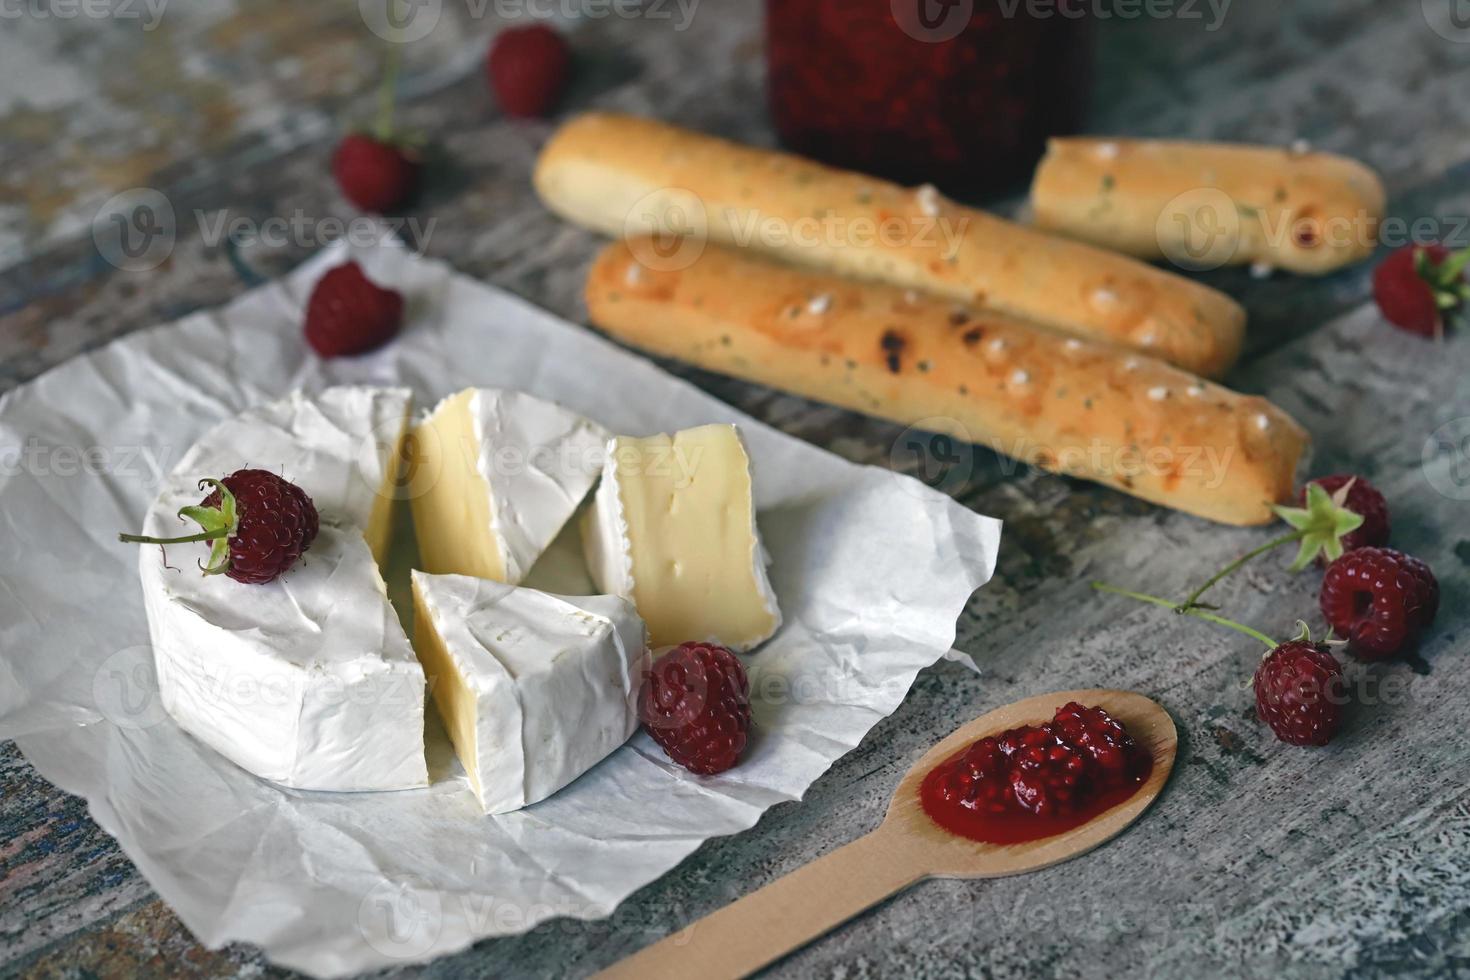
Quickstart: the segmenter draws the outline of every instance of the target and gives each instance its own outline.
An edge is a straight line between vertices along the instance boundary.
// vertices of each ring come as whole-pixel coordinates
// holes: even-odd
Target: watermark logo
[[[375,494],[395,500],[416,500],[430,492],[437,484],[442,472],[443,458],[438,429],[424,424],[405,436],[403,420],[387,419],[377,424],[358,446],[355,468],[359,477]],[[388,481],[385,466],[390,468],[396,465],[398,469],[396,480]]]
[[[910,37],[923,42],[940,43],[956,38],[969,24],[974,12],[974,0],[890,0],[891,11],[898,26]]]
[[[395,876],[379,883],[364,896],[358,911],[359,932],[371,947],[382,955],[395,959],[418,960],[428,955],[440,938],[444,923],[442,898],[427,880],[417,876]]]
[[[1470,44],[1470,0],[1421,0],[1421,7],[1425,21],[1433,32],[1445,40],[1460,44]]]
[[[1470,416],[1461,416],[1440,426],[1426,439],[1422,452],[1421,463],[1423,472],[1431,487],[1446,498],[1459,501],[1470,501]]]
[[[427,37],[437,26],[442,14],[442,0],[358,0],[359,14],[369,30],[380,38],[391,43],[410,44]]]
[[[151,728],[166,718],[158,683],[152,648],[146,645],[123,648],[102,661],[93,678],[93,700],[98,710],[105,720],[123,729],[136,730]]]
[[[92,225],[93,240],[101,256],[115,267],[129,272],[148,271],[156,268],[170,257],[177,239],[176,215],[172,204],[166,196],[152,188],[138,187],[121,192],[108,200],[95,215]]]
[[[1188,191],[1173,198],[1160,213],[1156,223],[1156,236],[1161,251],[1169,261],[1182,268],[1197,271],[1217,269],[1231,262],[1239,250],[1241,229],[1240,215],[1234,200],[1221,189],[1203,187]]]
[[[967,485],[974,473],[976,452],[964,427],[956,418],[932,417],[920,421],[908,428],[896,439],[889,452],[889,467],[894,473],[913,478],[926,487],[952,496]],[[920,495],[912,480],[905,479],[899,482],[906,491]]]
[[[624,218],[624,236],[639,266],[657,272],[681,271],[692,266],[704,252],[709,235],[709,217],[704,201],[691,190],[674,187],[654,191],[639,199]]]

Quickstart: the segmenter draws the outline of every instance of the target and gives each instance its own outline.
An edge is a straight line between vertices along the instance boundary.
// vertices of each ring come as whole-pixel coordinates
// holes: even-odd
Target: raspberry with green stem
[[[200,564],[205,575],[223,574],[243,584],[265,584],[278,578],[300,558],[317,536],[320,518],[311,499],[300,487],[266,470],[242,469],[219,480],[205,478],[199,482],[199,489],[211,491],[199,505],[180,508],[179,517],[199,524],[200,533],[169,538],[127,534],[118,535],[122,542],[161,545],[211,542],[210,562]]]
[[[1327,745],[1341,727],[1344,702],[1342,667],[1327,648],[1331,635],[1326,643],[1313,643],[1307,623],[1299,621],[1299,634],[1292,640],[1280,644],[1260,631],[1194,606],[1183,608],[1162,597],[1122,589],[1100,582],[1092,582],[1092,589],[1171,609],[1176,612],[1226,627],[1256,639],[1268,648],[1253,677],[1258,717],[1270,727],[1279,740],[1294,745]]]

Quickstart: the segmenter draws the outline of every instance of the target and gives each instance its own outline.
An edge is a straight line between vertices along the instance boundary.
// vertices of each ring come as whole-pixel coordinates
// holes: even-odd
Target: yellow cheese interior
[[[621,502],[631,544],[634,602],[649,629],[653,647],[696,641],[712,641],[743,648],[768,636],[775,627],[775,614],[767,607],[754,573],[758,557],[748,457],[733,425],[709,425],[668,435],[639,439],[619,438],[615,452]]]
[[[392,539],[397,507],[399,501],[398,486],[408,435],[408,418],[406,409],[403,432],[398,443],[393,446],[391,455],[387,461],[383,486],[379,488],[365,532],[365,538],[379,567],[385,568]]]
[[[412,433],[410,466],[418,469],[409,479],[413,518],[420,554],[420,568],[432,574],[457,574],[505,582],[504,562],[496,536],[491,531],[491,488],[477,466],[481,447],[475,433],[470,404],[475,392],[471,388],[448,399]]]
[[[455,666],[436,627],[416,581],[413,588],[415,609],[414,648],[426,675],[435,705],[477,796],[482,796],[478,775],[476,727],[476,698]]]

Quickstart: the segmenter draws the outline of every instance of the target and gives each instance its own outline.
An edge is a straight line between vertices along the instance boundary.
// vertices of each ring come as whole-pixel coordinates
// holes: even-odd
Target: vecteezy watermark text
[[[70,20],[83,19],[92,20],[141,21],[141,29],[148,33],[157,28],[166,10],[169,0],[0,0],[0,20]]]
[[[1118,445],[1097,438],[1065,444],[1049,444],[1022,438],[992,447],[997,455],[997,467],[1003,476],[1012,476],[1026,463],[1049,471],[1123,484],[1142,479],[1183,479],[1207,491],[1223,486],[1235,457],[1234,446],[1178,445]],[[896,473],[911,475],[926,486],[952,494],[962,488],[975,473],[977,454],[984,452],[959,419],[936,417],[920,421],[900,434],[890,450],[889,467]]]
[[[191,215],[202,242],[212,249],[227,243],[237,248],[318,249],[341,240],[355,248],[366,249],[387,241],[400,240],[414,243],[417,248],[426,247],[437,226],[437,218],[359,215],[347,218],[331,215],[315,215],[299,210],[262,218],[223,211],[194,210]],[[102,258],[120,270],[139,273],[157,268],[170,257],[180,237],[179,216],[168,196],[152,188],[138,187],[116,194],[101,206],[92,222],[93,241]]]
[[[1243,253],[1251,256],[1276,253],[1326,251],[1365,255],[1380,247],[1397,248],[1412,244],[1442,243],[1453,249],[1470,244],[1470,216],[1382,217],[1366,209],[1326,216],[1279,206],[1268,206],[1237,200],[1218,187],[1202,186],[1178,194],[1163,207],[1156,220],[1156,239],[1161,253],[1176,266],[1197,272],[1215,269],[1237,261]]]
[[[1204,29],[1211,32],[1219,30],[1234,0],[997,0],[1002,16],[1008,18],[1022,16],[1033,19],[1063,18],[1078,19],[1086,18],[1104,21],[1114,19],[1129,21],[1142,19],[1161,20],[1169,19],[1205,21]]]
[[[367,28],[385,41],[408,44],[421,40],[436,30],[448,7],[458,7],[460,19],[474,21],[492,18],[506,22],[553,19],[574,20],[632,19],[668,23],[676,33],[690,28],[702,0],[359,0],[359,13]]]
[[[80,476],[108,476],[141,482],[144,486],[156,486],[161,483],[171,454],[169,448],[140,445],[116,446],[49,445],[33,435],[20,447],[0,447],[0,476],[15,476],[23,474],[40,478],[70,478]]]
[[[632,204],[623,220],[623,234],[640,266],[658,272],[678,271],[691,267],[702,255],[707,243],[713,240],[743,248],[822,250],[917,248],[931,253],[937,261],[954,262],[971,224],[970,214],[948,207],[933,187],[920,188],[910,199],[908,212],[845,215],[832,211],[792,218],[734,206],[711,208],[698,193],[683,187],[664,187],[648,193]]]
[[[470,438],[450,453],[435,426],[420,426],[399,448],[400,469],[397,481],[385,481],[384,460],[391,466],[395,446],[399,445],[398,424],[385,422],[361,441],[356,457],[358,475],[373,491],[399,499],[416,499],[431,492],[442,478],[445,458],[477,458],[481,452],[479,443]],[[608,459],[605,445],[570,439],[553,445],[499,445],[485,455],[480,464],[495,478],[515,478],[535,473],[569,485],[585,475],[601,472]],[[667,479],[675,489],[686,489],[693,481],[705,457],[705,446],[649,442],[636,446],[618,446],[611,457],[621,475]]]
[[[1055,19],[1078,20],[1085,18],[1102,21],[1108,20],[1171,19],[1186,21],[1203,21],[1205,31],[1213,32],[1219,30],[1234,0],[997,0],[996,5],[1002,18],[1008,20],[1020,19],[1043,20]],[[890,0],[891,11],[900,29],[914,39],[932,43],[942,43],[956,38],[971,24],[977,5],[976,0]]]
[[[917,247],[931,249],[944,261],[949,261],[957,254],[971,221],[964,214],[954,220],[942,216],[916,215],[879,218],[841,216],[833,213],[787,220],[752,210],[742,213],[727,208],[725,216],[733,244],[745,249],[755,244],[767,248],[870,248],[876,246],[887,248]]]
[[[212,213],[197,209],[193,213],[205,245],[214,248],[227,240],[239,247],[296,248],[318,248],[341,240],[356,248],[368,248],[393,238],[425,243],[433,233],[439,219],[431,217],[422,222],[416,217],[359,216],[347,219],[331,216],[314,217],[298,211],[288,216],[272,216],[262,219],[220,211]]]

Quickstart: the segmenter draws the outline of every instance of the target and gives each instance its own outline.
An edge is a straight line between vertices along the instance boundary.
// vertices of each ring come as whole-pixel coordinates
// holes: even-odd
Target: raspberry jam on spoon
[[[1057,865],[1107,843],[1139,818],[1160,793],[1171,772],[1177,750],[1177,732],[1168,712],[1147,697],[1134,692],[1094,689],[1040,695],[1002,707],[962,725],[916,761],[897,786],[884,819],[876,829],[730,904],[604,971],[597,977],[636,980],[692,977],[734,977],[752,974],[888,897],[931,877],[993,878],[1017,875]],[[1010,754],[1022,776],[1008,783],[1017,808],[983,816],[953,813],[970,794],[956,790],[932,812],[923,787],[960,771],[957,765],[974,747],[992,741],[1003,756],[1002,740],[1013,737]],[[1091,761],[1075,765],[1032,765],[1038,758],[1067,757],[1071,751]],[[1147,843],[1134,840],[1133,846],[1146,855]]]
[[[921,783],[919,795],[924,812],[942,828],[969,839],[992,844],[1016,844],[1054,836],[1080,826],[1133,796],[1147,781],[1152,769],[1152,756],[1104,709],[1070,702],[1058,709],[1050,723],[1018,727],[979,739],[933,768]]]

